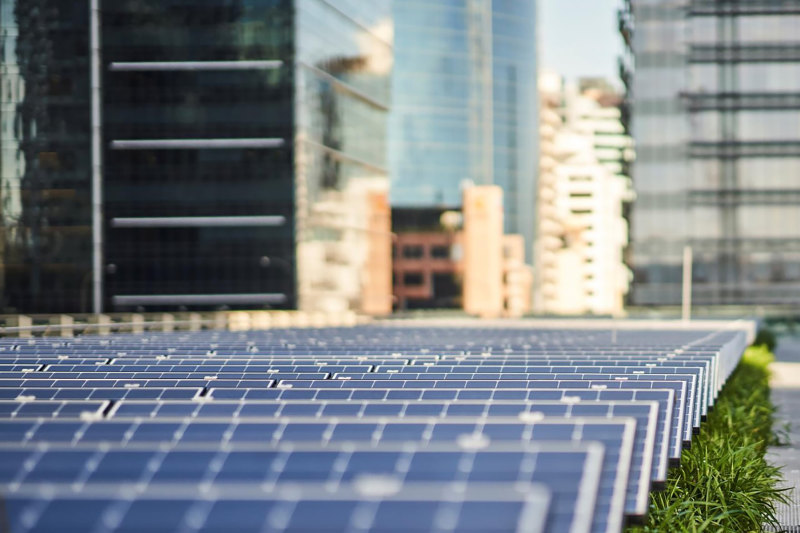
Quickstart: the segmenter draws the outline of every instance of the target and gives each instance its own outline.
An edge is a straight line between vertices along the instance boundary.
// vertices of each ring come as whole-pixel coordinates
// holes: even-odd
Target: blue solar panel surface
[[[283,487],[227,487],[223,490],[168,487],[145,494],[92,489],[89,485],[67,492],[51,490],[47,496],[36,494],[16,494],[6,499],[9,529],[15,532],[61,531],[69,533],[135,531],[193,531],[202,533],[312,531],[396,531],[427,532],[458,531],[491,532],[544,531],[552,498],[546,488],[536,484],[515,486],[488,484],[475,489],[435,483],[412,484],[396,487],[382,479],[365,479],[332,493],[324,487],[310,485]]]
[[[15,532],[74,531],[470,531],[619,532],[628,517],[646,513],[649,492],[665,481],[670,460],[677,461],[737,363],[746,343],[741,331],[615,331],[479,327],[461,328],[382,325],[344,328],[94,336],[72,338],[0,339],[0,522]]]

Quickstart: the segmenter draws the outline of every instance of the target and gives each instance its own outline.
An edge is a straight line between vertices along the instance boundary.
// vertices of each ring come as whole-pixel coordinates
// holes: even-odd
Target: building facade
[[[627,162],[632,156],[631,139],[624,132],[614,90],[604,85],[600,91],[597,84],[565,85],[559,75],[545,72],[541,77],[540,92],[542,103],[541,147],[542,151],[538,201],[538,227],[534,287],[534,311],[545,314],[577,315],[586,314],[619,315],[623,313],[624,298],[628,290],[630,273],[624,261],[624,251],[628,241],[627,223],[624,217],[624,208],[632,199],[630,179],[623,173]]]
[[[243,308],[276,307],[326,311],[374,309],[378,300],[391,310],[390,254],[386,137],[392,56],[391,13],[389,0],[360,5],[342,0],[222,0],[188,4],[179,0],[85,0],[2,0],[3,36],[2,238],[3,272],[0,308],[13,312],[76,312],[174,308]],[[380,269],[370,268],[369,261],[385,265]]]
[[[796,30],[800,17],[800,5],[796,2],[769,2],[690,0],[663,2],[629,0],[621,12],[621,27],[630,44],[636,67],[632,82],[633,113],[632,124],[638,153],[633,173],[638,197],[633,211],[633,260],[635,268],[633,303],[641,305],[667,305],[680,303],[682,250],[685,245],[693,247],[693,304],[702,305],[795,303],[800,295],[800,184],[797,178],[800,155],[799,105],[800,83],[800,39]]]
[[[401,208],[428,207],[459,208],[462,200],[462,183],[467,182],[478,185],[496,184],[504,189],[505,233],[519,233],[525,237],[527,261],[531,260],[534,225],[534,205],[537,155],[536,34],[536,2],[532,0],[468,0],[456,2],[445,0],[406,0],[394,3],[395,33],[395,64],[391,126],[390,164],[392,173],[392,204]]]
[[[460,248],[460,232],[446,230],[438,226],[422,230],[398,232],[393,251],[394,296],[397,309],[402,310],[421,308],[461,308],[461,275],[457,252]]]
[[[392,214],[394,231],[393,270],[395,307],[402,311],[413,309],[451,309],[460,308],[471,314],[483,316],[520,316],[531,311],[532,277],[531,267],[524,262],[524,238],[519,234],[503,234],[502,189],[498,186],[474,186],[464,188],[463,210],[457,211],[432,208],[406,209],[394,209]]]
[[[65,0],[0,0],[0,310],[52,312],[92,310],[92,224],[90,54],[89,31],[90,3]]]

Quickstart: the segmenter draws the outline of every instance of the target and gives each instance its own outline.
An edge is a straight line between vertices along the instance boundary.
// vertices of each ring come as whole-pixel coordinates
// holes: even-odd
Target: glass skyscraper
[[[343,260],[339,248],[358,241],[369,229],[364,212],[371,192],[388,188],[385,152],[392,52],[390,1],[307,0],[1,0],[2,147],[0,312],[75,312],[205,308],[296,307],[304,301],[329,301],[328,308],[358,307],[358,291],[351,286],[364,252]],[[339,277],[318,278],[330,265]],[[351,215],[343,226],[336,215],[342,211]]]
[[[749,0],[630,0],[621,15],[633,21],[632,46],[636,66],[633,78],[633,128],[637,151],[633,177],[637,194],[632,220],[634,279],[633,304],[662,305],[680,303],[682,248],[689,244],[693,249],[693,303],[701,305],[794,303],[800,294],[800,115],[800,2],[753,2]]]
[[[538,106],[536,76],[536,0],[402,0],[394,3],[395,33],[395,67],[393,85],[390,162],[392,174],[392,204],[400,208],[459,207],[461,203],[461,183],[468,180],[475,184],[497,184],[504,188],[505,231],[524,234],[529,262],[534,230],[535,184],[537,167]]]
[[[90,63],[89,27],[90,3],[70,0],[0,0],[0,311],[23,311],[56,312],[89,310],[92,303],[92,263]]]

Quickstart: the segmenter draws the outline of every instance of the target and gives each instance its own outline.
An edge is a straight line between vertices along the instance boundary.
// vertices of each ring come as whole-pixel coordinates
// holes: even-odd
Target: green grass
[[[683,451],[680,467],[671,470],[665,490],[652,493],[649,514],[645,525],[629,528],[628,533],[675,532],[750,532],[762,530],[762,524],[777,525],[775,517],[775,503],[785,500],[785,493],[775,487],[781,478],[780,470],[765,462],[765,452],[769,445],[778,443],[779,435],[773,431],[774,407],[770,400],[767,365],[774,358],[766,346],[756,346],[748,349],[739,365],[725,386],[702,428],[700,434],[693,438],[691,447]]]

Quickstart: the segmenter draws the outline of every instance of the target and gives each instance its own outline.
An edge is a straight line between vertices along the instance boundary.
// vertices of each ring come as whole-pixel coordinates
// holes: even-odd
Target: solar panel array
[[[396,531],[412,532],[499,531],[599,533],[619,532],[628,519],[646,514],[649,493],[665,481],[669,465],[677,462],[746,347],[745,332],[553,330],[493,327],[409,327],[380,325],[351,328],[279,329],[239,333],[217,331],[0,340],[0,524],[13,533],[157,531],[203,532]]]

